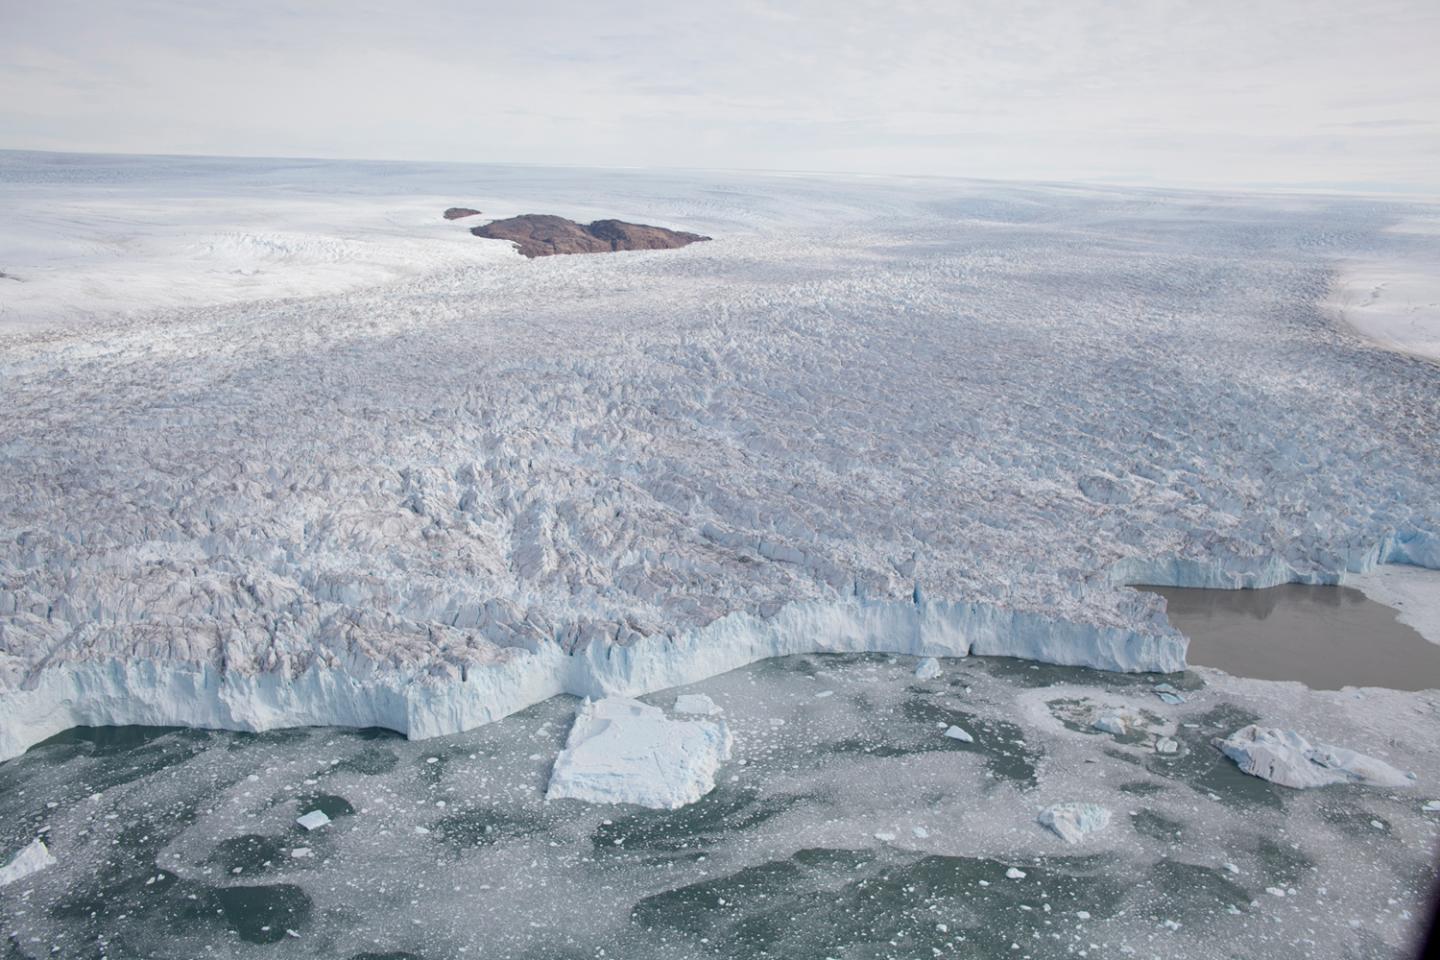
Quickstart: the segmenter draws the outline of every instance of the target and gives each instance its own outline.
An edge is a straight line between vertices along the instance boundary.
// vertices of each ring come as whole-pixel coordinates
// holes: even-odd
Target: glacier
[[[1338,254],[1425,256],[1435,239],[1385,229],[1415,212],[1409,202],[923,180],[305,162],[303,177],[272,161],[69,157],[7,153],[0,157],[0,268],[26,282],[0,284],[0,624],[0,759],[75,725],[176,724],[256,731],[310,723],[386,727],[420,739],[473,728],[555,695],[639,696],[776,656],[813,652],[887,652],[919,657],[1001,655],[1122,672],[1183,669],[1186,642],[1135,584],[1244,587],[1341,581],[1391,563],[1440,568],[1440,395],[1431,363],[1371,346],[1322,310]],[[524,258],[435,233],[414,249],[418,197],[438,211],[458,198],[498,213],[539,202],[572,219],[612,215],[715,235],[709,245],[616,258]],[[277,232],[310,234],[356,205],[367,243],[399,245],[383,265],[305,245],[269,244],[258,275],[229,255],[197,268],[216,228],[204,217],[260,195]],[[345,273],[305,286],[314,257],[330,257]],[[95,222],[56,213],[86,202],[110,212]],[[120,237],[165,235],[128,255]]]

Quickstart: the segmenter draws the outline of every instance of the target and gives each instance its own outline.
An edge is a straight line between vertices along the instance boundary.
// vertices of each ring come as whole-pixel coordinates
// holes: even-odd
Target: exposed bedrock
[[[446,209],[443,213],[444,219],[449,220],[461,219],[479,215],[481,211],[474,208],[454,206]]]
[[[648,225],[629,223],[614,219],[598,220],[586,225],[557,216],[529,214],[496,221],[472,228],[471,232],[478,237],[513,241],[520,253],[529,258],[553,255],[678,248],[694,242],[707,241],[710,237]]]

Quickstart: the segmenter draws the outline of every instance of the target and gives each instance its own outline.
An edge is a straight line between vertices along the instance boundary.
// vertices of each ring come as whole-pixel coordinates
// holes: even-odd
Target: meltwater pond
[[[383,731],[310,728],[258,735],[152,728],[71,731],[0,767],[0,857],[43,835],[58,863],[0,891],[1,956],[19,958],[301,957],[306,958],[707,958],[1152,957],[1406,957],[1429,902],[1440,815],[1425,804],[1440,795],[1440,710],[1432,693],[1332,694],[1202,672],[1165,677],[1115,675],[994,658],[941,661],[941,677],[917,680],[914,659],[883,656],[800,656],[768,661],[646,700],[669,711],[678,693],[705,693],[722,707],[736,744],[710,795],[674,812],[543,799],[550,767],[565,739],[577,701],[558,697],[481,730],[415,743]],[[1289,790],[1243,774],[1209,742],[1250,722],[1282,723],[1416,772],[1414,788]],[[1109,826],[1072,846],[1035,822],[1040,809],[1066,801],[1101,804],[1113,813]],[[324,809],[332,822],[307,833],[294,820],[309,809]],[[1093,721],[1111,713],[1131,718],[1123,735],[1101,732]],[[1184,702],[1163,702],[1154,688],[1166,680]],[[970,743],[944,734],[954,725],[971,734]]]
[[[1166,598],[1169,621],[1191,639],[1188,662],[1218,668],[1236,676],[1299,681],[1315,689],[1375,686],[1406,690],[1440,689],[1440,645],[1426,640],[1412,627],[1397,620],[1397,611],[1350,587],[1291,584],[1256,590],[1143,587]]]

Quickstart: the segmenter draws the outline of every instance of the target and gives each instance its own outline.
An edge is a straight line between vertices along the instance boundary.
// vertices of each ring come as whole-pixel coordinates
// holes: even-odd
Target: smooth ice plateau
[[[1337,253],[1427,255],[1434,237],[1383,232],[1413,210],[1398,202],[894,180],[3,154],[0,158],[0,269],[0,368],[0,759],[74,725],[179,724],[247,730],[314,724],[388,727],[419,739],[473,728],[552,696],[633,697],[788,653],[877,651],[929,656],[995,654],[1120,671],[1173,671],[1185,666],[1185,640],[1131,583],[1237,587],[1336,582],[1387,563],[1440,567],[1440,405],[1426,361],[1373,348],[1322,311]],[[667,223],[718,238],[683,250],[527,261],[495,241],[451,237],[437,212],[462,200],[499,216],[541,205],[565,216]],[[374,270],[315,238],[318,223],[344,223],[358,209]],[[271,227],[217,225],[219,216],[260,198]]]

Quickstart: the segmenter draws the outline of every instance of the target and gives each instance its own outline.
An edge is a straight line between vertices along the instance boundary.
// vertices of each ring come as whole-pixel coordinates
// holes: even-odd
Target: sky
[[[1196,2],[1095,0],[914,2],[737,0],[531,0],[295,0],[0,0],[0,148],[103,152],[325,157],[854,172],[1022,179],[1345,187],[1440,191],[1440,3],[1435,0],[1207,0]]]

